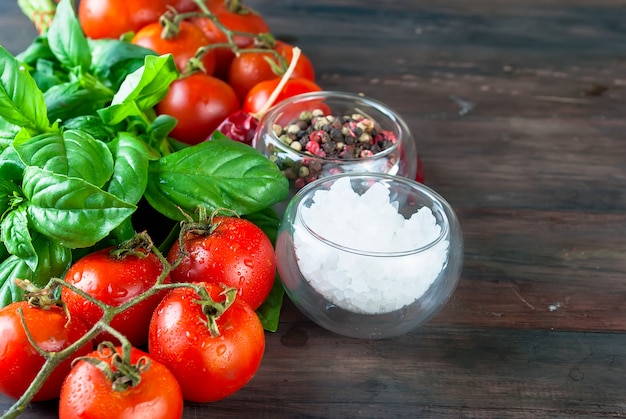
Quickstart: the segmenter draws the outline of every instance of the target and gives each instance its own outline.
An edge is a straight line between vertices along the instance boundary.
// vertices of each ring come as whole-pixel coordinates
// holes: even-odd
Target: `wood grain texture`
[[[615,417],[626,416],[626,116],[626,4],[620,0],[442,0],[434,1],[386,0],[371,2],[352,0],[249,0],[267,19],[275,35],[298,45],[313,60],[320,85],[327,89],[359,92],[386,102],[404,117],[415,135],[426,173],[426,183],[444,196],[458,212],[465,240],[465,259],[461,281],[451,301],[427,326],[393,340],[365,341],[339,337],[314,326],[287,301],[278,333],[267,334],[267,350],[261,369],[249,385],[229,399],[212,405],[187,404],[185,418],[231,417],[372,418],[427,417],[456,418]],[[15,53],[29,44],[34,32],[13,2],[0,2],[0,43]],[[54,403],[32,405],[23,416],[29,418],[56,417]],[[0,397],[0,410],[11,402]]]

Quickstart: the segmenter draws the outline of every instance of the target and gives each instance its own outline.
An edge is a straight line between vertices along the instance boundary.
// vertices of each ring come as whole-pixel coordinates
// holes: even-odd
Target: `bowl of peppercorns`
[[[415,141],[406,123],[397,113],[384,103],[362,95],[337,91],[322,91],[297,95],[280,102],[262,117],[252,145],[276,164],[289,181],[292,193],[296,192],[306,185],[318,179],[331,175],[354,172],[382,173],[416,179],[418,161]]]

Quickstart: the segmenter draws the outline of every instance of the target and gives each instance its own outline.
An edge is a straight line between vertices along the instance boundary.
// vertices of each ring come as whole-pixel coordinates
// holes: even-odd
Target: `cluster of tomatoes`
[[[248,383],[260,366],[265,347],[264,329],[255,311],[270,293],[275,277],[275,257],[272,243],[262,230],[250,221],[237,217],[217,214],[200,222],[189,222],[183,226],[180,237],[164,256],[148,250],[149,238],[139,235],[123,245],[96,251],[79,259],[69,268],[60,291],[60,304],[44,304],[39,294],[38,304],[24,301],[12,303],[0,310],[0,392],[17,399],[22,395],[40,372],[46,358],[40,351],[45,351],[49,357],[73,345],[71,355],[55,368],[31,400],[59,399],[60,418],[92,417],[97,418],[128,417],[176,418],[181,416],[184,401],[211,402],[226,398]]]
[[[293,58],[293,45],[274,39],[264,18],[254,10],[237,0],[207,0],[198,4],[192,0],[80,0],[78,16],[85,35],[93,39],[116,38],[129,33],[134,34],[129,41],[161,54],[171,53],[181,73],[181,78],[173,83],[167,95],[156,108],[157,113],[170,115],[179,121],[170,136],[184,143],[193,144],[206,140],[225,119],[239,111],[254,115],[264,107]],[[296,94],[322,90],[315,82],[314,67],[307,56],[301,53],[287,82],[275,102]]]

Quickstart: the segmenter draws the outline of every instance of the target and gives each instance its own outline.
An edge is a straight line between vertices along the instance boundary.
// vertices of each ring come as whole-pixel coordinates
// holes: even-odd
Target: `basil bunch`
[[[167,137],[177,121],[166,115],[157,116],[153,108],[166,94],[171,83],[180,76],[171,55],[157,56],[153,52],[121,40],[90,40],[84,36],[70,0],[62,0],[48,32],[37,37],[27,50],[15,57],[0,46],[0,239],[0,306],[21,299],[23,293],[14,283],[15,278],[28,279],[41,286],[51,278],[61,276],[78,256],[97,247],[119,243],[134,235],[133,216],[141,203],[175,223],[202,206],[208,209],[228,208],[253,220],[260,220],[261,227],[274,239],[279,219],[270,206],[287,198],[288,184],[275,165],[251,147],[220,136],[194,146],[187,146]]]

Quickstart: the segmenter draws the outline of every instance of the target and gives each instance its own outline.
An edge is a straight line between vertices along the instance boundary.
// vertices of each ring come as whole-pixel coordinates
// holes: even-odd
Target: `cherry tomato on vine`
[[[215,16],[221,24],[229,30],[248,34],[253,36],[235,35],[233,39],[238,48],[242,48],[252,44],[254,35],[270,32],[270,28],[263,17],[253,9],[236,1],[231,1],[228,5],[222,0],[213,0],[206,3],[210,10]],[[227,42],[227,36],[212,19],[205,17],[200,17],[190,20],[196,25],[201,28],[209,39],[211,44],[221,44]],[[231,49],[226,47],[216,48],[216,56],[217,66],[214,74],[220,78],[226,80],[230,64],[235,55]]]
[[[171,372],[164,366],[139,349],[133,348],[130,354],[130,365],[138,365],[140,378],[139,384],[123,389],[114,389],[112,383],[98,367],[84,360],[78,361],[69,374],[63,384],[59,401],[59,419],[67,419],[88,418],[92,419],[129,418],[171,419],[182,417],[183,401],[180,386]],[[102,361],[115,374],[121,371],[114,366],[113,351],[109,348],[104,348],[86,355],[93,359]],[[122,355],[122,350],[118,347],[116,353]]]
[[[273,92],[278,86],[280,82],[281,78],[274,78],[274,79],[263,81],[254,86],[247,94],[242,106],[243,111],[252,114],[256,114],[262,110]],[[293,78],[288,80],[274,102],[274,105],[285,99],[299,94],[317,91],[322,91],[321,87],[311,80],[300,78]]]
[[[240,109],[240,102],[232,88],[225,82],[217,78],[198,72],[186,77],[180,78],[172,83],[167,94],[156,107],[157,114],[168,114],[177,119],[178,123],[170,134],[175,139],[187,144],[196,144],[208,139],[222,121],[234,112]]]
[[[208,45],[209,41],[202,30],[191,23],[186,21],[178,22],[178,31],[170,37],[163,37],[163,26],[158,22],[151,23],[138,30],[131,40],[131,43],[147,48],[154,51],[160,55],[171,53],[180,72],[184,71],[190,59],[193,58],[199,48]],[[202,55],[202,63],[204,72],[208,74],[212,74],[215,68],[216,62],[215,52],[210,49]]]
[[[193,230],[185,233],[183,239],[184,251],[181,255],[180,242],[176,241],[169,251],[167,257],[172,264],[182,256],[179,263],[171,272],[172,282],[208,282],[237,288],[239,297],[256,310],[268,296],[274,283],[276,272],[276,263],[273,245],[262,229],[250,221],[242,218],[226,216],[217,216],[205,227],[209,230],[201,233]]]
[[[72,318],[69,323],[64,311],[61,307],[53,306],[47,309],[30,306],[26,301],[12,303],[0,310],[0,367],[0,392],[17,400],[23,394],[39,372],[45,361],[44,357],[32,346],[22,325],[18,309],[22,310],[24,321],[28,331],[38,346],[45,351],[56,352],[66,348],[84,336],[88,329],[87,325],[77,318]],[[70,370],[72,361],[75,357],[85,355],[93,350],[93,346],[90,342],[80,348],[68,359],[62,362],[51,374],[32,400],[38,401],[55,399],[59,396],[63,380]]]
[[[263,328],[256,314],[249,305],[237,298],[229,305],[223,303],[226,299],[223,287],[213,284],[197,283],[206,290],[213,301],[227,306],[221,315],[214,319],[219,333],[214,336],[208,326],[211,323],[199,302],[203,297],[191,288],[177,288],[170,291],[164,298],[156,309],[150,325],[149,342],[149,352],[152,357],[165,365],[176,377],[181,386],[184,399],[193,402],[213,402],[226,398],[244,387],[256,373],[261,363],[265,347],[265,338]]]
[[[115,248],[106,248],[86,255],[74,263],[65,275],[65,281],[90,295],[94,298],[109,305],[117,307],[142,294],[155,285],[163,269],[161,262],[153,253],[147,252],[145,257],[139,257],[133,254],[127,254],[122,257],[114,256],[111,252]],[[151,316],[154,309],[165,293],[161,292],[155,294],[136,304],[114,317],[110,325],[125,336],[135,346],[143,346],[147,340],[147,331]],[[73,318],[79,318],[86,322],[90,327],[102,318],[103,311],[95,304],[87,300],[67,287],[62,287],[61,298]],[[111,340],[116,341],[113,337],[106,333],[101,333],[95,341]],[[163,282],[171,282],[168,275]]]
[[[278,69],[286,70],[293,57],[293,46],[281,41],[277,41],[272,49],[278,53],[285,60],[281,63],[276,62],[278,58],[271,52],[245,52],[246,48],[237,56],[233,59],[229,68],[228,77],[228,81],[241,99],[244,100],[247,94],[254,86],[262,81],[273,79],[283,75],[274,71],[268,60],[275,62]],[[315,73],[313,65],[309,58],[305,54],[301,53],[292,73],[291,78],[304,78],[315,82]]]
[[[137,31],[147,24],[158,21],[160,16],[167,11],[167,2],[162,0],[81,0],[78,5],[77,15],[85,36],[95,39],[106,38],[118,38],[125,33],[132,31]]]

